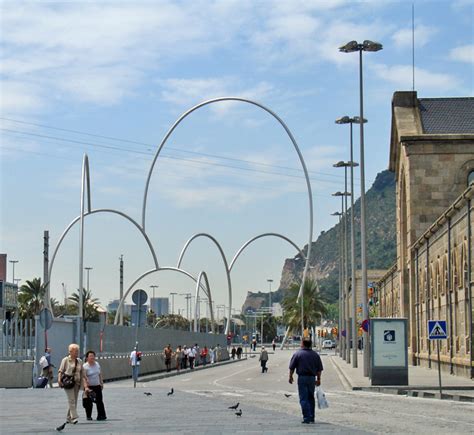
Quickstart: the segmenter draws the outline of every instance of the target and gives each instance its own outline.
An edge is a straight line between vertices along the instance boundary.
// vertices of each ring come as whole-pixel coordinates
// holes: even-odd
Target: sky
[[[254,100],[272,110],[286,123],[301,150],[310,175],[314,205],[314,237],[336,224],[332,213],[339,210],[339,201],[330,194],[344,189],[343,169],[331,167],[334,163],[349,159],[349,127],[333,123],[338,116],[359,114],[358,54],[341,54],[337,48],[350,40],[382,42],[384,50],[363,55],[364,93],[366,185],[368,189],[378,173],[388,167],[392,94],[398,90],[412,90],[412,2],[408,1],[181,1],[0,1],[0,186],[1,192],[0,251],[16,261],[15,276],[23,281],[43,275],[43,230],[50,231],[50,257],[63,231],[80,213],[81,170],[84,153],[90,161],[92,208],[116,208],[141,224],[145,184],[155,154],[162,139],[181,114],[198,103],[215,97],[234,96]],[[302,247],[309,241],[308,194],[300,162],[288,134],[270,114],[252,104],[219,102],[194,111],[173,131],[155,165],[147,198],[146,229],[161,266],[175,266],[184,243],[196,233],[208,233],[218,240],[229,263],[238,248],[255,235],[267,232],[281,233]],[[472,96],[474,92],[474,1],[415,1],[415,87],[419,97]],[[119,257],[123,254],[125,290],[143,273],[154,268],[152,257],[142,235],[130,222],[112,214],[99,213],[86,217],[84,265],[93,268],[90,272],[90,290],[105,305],[119,294]],[[233,307],[240,309],[248,291],[269,291],[268,279],[274,279],[272,290],[277,289],[285,259],[296,255],[295,248],[279,239],[267,238],[256,241],[242,254],[232,271]],[[207,272],[215,304],[229,304],[224,265],[216,245],[201,237],[191,243],[181,267],[196,277],[202,270]],[[61,301],[73,292],[79,287],[79,226],[74,226],[58,251],[51,278],[51,296]],[[150,285],[158,285],[154,296],[167,297],[170,292],[195,292],[191,279],[165,270],[147,277],[135,285],[152,295]],[[175,312],[185,307],[184,295],[175,297]],[[354,129],[355,161],[359,159],[358,129]],[[355,197],[360,195],[360,174],[355,172]],[[12,269],[9,263],[8,280],[12,281]]]

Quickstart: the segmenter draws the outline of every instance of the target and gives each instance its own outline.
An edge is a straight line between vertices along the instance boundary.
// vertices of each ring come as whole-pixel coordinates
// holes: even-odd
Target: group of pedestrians
[[[192,370],[200,364],[204,366],[209,362],[214,363],[218,361],[220,353],[220,346],[213,347],[209,348],[205,346],[201,349],[197,343],[192,346],[183,346],[179,345],[174,351],[169,343],[166,347],[165,347],[162,354],[165,361],[166,369],[167,373],[171,371],[173,367],[178,371],[189,368]]]
[[[58,383],[59,387],[63,388],[66,394],[68,403],[68,409],[66,422],[70,424],[76,424],[78,421],[77,403],[80,389],[83,390],[82,404],[85,409],[87,420],[92,420],[93,402],[97,407],[97,420],[106,420],[106,415],[102,392],[104,384],[100,365],[96,360],[96,353],[91,350],[87,351],[85,358],[85,364],[79,357],[79,346],[73,343],[68,346],[68,355],[62,359],[58,372]]]

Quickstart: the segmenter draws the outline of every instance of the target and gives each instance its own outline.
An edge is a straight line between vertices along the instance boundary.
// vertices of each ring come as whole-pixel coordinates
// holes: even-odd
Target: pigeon
[[[56,428],[56,431],[60,432],[61,431],[64,429],[67,423],[66,421],[65,423],[64,423]]]
[[[240,403],[238,401],[238,403],[232,406],[228,407],[228,409],[236,410],[239,406]]]
[[[170,392],[167,393],[167,396],[169,396],[173,395],[174,391],[174,390],[175,389],[171,388]]]
[[[285,392],[284,396],[287,398],[291,397],[293,395],[289,394],[286,394]]]
[[[148,392],[144,392],[145,395],[148,396],[152,396],[152,393]]]
[[[241,417],[242,415],[242,411],[240,408],[239,411],[235,413],[236,416]]]

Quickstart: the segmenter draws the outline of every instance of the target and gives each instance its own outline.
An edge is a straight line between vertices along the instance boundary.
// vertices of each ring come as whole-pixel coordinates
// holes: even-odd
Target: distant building
[[[150,300],[150,308],[157,316],[168,315],[169,313],[169,298],[160,297],[154,298],[152,297]]]
[[[112,300],[107,306],[107,312],[111,313],[112,312],[116,312],[118,308],[119,304],[119,300],[117,298],[116,300]],[[131,315],[132,307],[131,309],[131,304],[124,304],[123,314],[129,316]]]
[[[13,313],[17,310],[18,306],[18,284],[7,283],[7,254],[0,254],[0,319],[9,319],[13,317]]]

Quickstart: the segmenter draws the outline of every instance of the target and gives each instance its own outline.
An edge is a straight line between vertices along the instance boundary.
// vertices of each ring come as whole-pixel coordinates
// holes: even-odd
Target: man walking
[[[138,351],[138,345],[136,345],[130,355],[129,362],[129,363],[132,368],[132,376],[134,383],[134,388],[136,388],[136,384],[138,379],[141,357],[141,352]]]
[[[268,369],[266,366],[266,365],[268,361],[268,352],[266,351],[264,346],[262,346],[260,355],[259,360],[261,365],[262,371],[262,373],[264,373],[268,371]]]
[[[298,376],[298,391],[303,417],[303,424],[315,423],[315,386],[321,385],[321,373],[323,369],[321,358],[315,351],[311,349],[311,341],[308,337],[304,337],[301,345],[301,349],[294,353],[291,359],[289,367],[289,383],[293,384],[293,376],[295,369]]]

